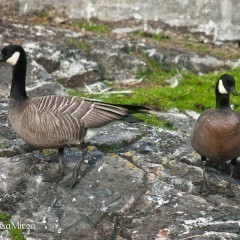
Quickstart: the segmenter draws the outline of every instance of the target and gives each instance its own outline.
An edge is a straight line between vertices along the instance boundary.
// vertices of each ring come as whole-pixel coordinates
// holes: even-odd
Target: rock
[[[178,74],[169,79],[166,79],[165,82],[169,84],[171,88],[174,88],[178,86],[179,81],[182,77],[182,74]]]
[[[158,26],[163,23],[174,28],[181,28],[188,29],[188,31],[205,34],[215,41],[239,41],[239,27],[238,25],[240,18],[238,10],[238,3],[233,0],[219,2],[217,1],[213,1],[209,4],[208,2],[202,1],[201,2],[188,0],[182,1],[174,1],[172,0],[166,3],[164,0],[150,1],[135,0],[130,2],[126,0],[122,0],[120,5],[118,1],[114,2],[107,0],[89,2],[88,0],[76,1],[78,0],[70,0],[69,2],[65,2],[52,0],[46,0],[42,2],[35,3],[34,1],[30,0],[21,1],[15,0],[10,1],[2,0],[0,5],[3,15],[20,15],[31,14],[34,12],[40,12],[46,10],[49,19],[53,16],[62,16],[54,19],[57,23],[61,24],[65,22],[67,18],[92,20],[90,19],[99,19],[106,22],[134,19],[137,21],[150,22],[154,22]],[[159,8],[156,6],[162,6]]]
[[[56,184],[43,182],[41,175],[45,172],[56,172],[58,167],[55,150],[39,150],[33,149],[17,136],[8,124],[8,107],[7,98],[9,94],[11,67],[1,65],[0,70],[1,79],[0,124],[0,210],[10,216],[12,222],[22,228],[24,223],[23,235],[27,239],[90,239],[193,239],[239,239],[239,203],[240,197],[239,162],[237,165],[232,186],[236,196],[230,199],[225,194],[228,189],[229,165],[217,166],[208,161],[207,178],[212,191],[207,196],[199,193],[202,172],[200,157],[193,150],[190,144],[190,131],[199,115],[191,111],[179,112],[176,108],[166,112],[157,113],[158,118],[169,123],[175,131],[138,123],[117,123],[102,130],[100,134],[88,143],[88,153],[81,167],[81,173],[75,188],[63,188],[60,183]],[[139,54],[146,53],[156,62],[163,63],[166,68],[174,67],[202,71],[191,58],[194,53],[186,53],[169,49],[158,48],[150,43],[130,39],[125,36],[121,38],[113,36],[100,38],[98,34],[87,34],[45,26],[22,25],[4,21],[0,26],[2,35],[1,44],[9,42],[13,39],[22,43],[28,54],[27,90],[31,96],[39,96],[47,94],[65,94],[61,85],[54,80],[64,79],[69,86],[80,87],[84,76],[94,82],[107,77],[112,80],[133,79],[138,69],[150,70]],[[81,155],[81,151],[77,148],[65,149],[65,161],[68,167],[72,169]],[[82,50],[64,41],[68,38],[85,38],[93,48]],[[0,228],[0,235],[9,233]],[[221,63],[232,65],[226,61]],[[137,50],[137,54],[132,54]]]
[[[127,27],[123,28],[117,28],[112,31],[113,33],[118,34],[127,34],[135,31],[141,29],[139,28],[134,28]]]
[[[189,125],[192,128],[195,123],[196,118],[194,119],[193,120],[190,112],[189,115],[186,111],[186,113],[180,113],[179,110],[175,109],[172,109],[167,112],[159,112],[155,115],[160,119],[158,120],[166,121],[171,125],[175,127],[180,131],[184,131],[184,132],[189,134]]]
[[[102,93],[109,90],[109,87],[105,86],[107,85],[105,84],[104,83],[99,81],[89,85],[85,84],[85,88],[84,91],[88,93]]]

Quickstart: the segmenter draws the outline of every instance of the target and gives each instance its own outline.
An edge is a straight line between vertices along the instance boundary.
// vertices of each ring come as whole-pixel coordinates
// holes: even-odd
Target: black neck
[[[17,63],[12,69],[12,82],[10,94],[11,99],[17,100],[20,101],[28,98],[26,92],[25,86],[26,72],[26,58],[24,55],[22,58],[20,57]]]
[[[219,108],[231,108],[230,105],[230,99],[229,94],[220,94],[219,92],[217,93],[216,94],[216,107]]]

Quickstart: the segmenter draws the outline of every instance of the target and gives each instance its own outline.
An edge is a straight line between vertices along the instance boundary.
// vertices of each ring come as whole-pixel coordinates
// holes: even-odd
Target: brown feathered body
[[[206,157],[211,160],[218,162],[226,161],[240,156],[240,119],[237,113],[229,108],[223,109],[215,109],[207,110],[200,115],[192,132],[191,138],[191,142],[194,149],[202,156]]]
[[[121,120],[128,115],[128,109],[123,107],[113,105],[105,103],[94,101],[79,97],[63,96],[42,96],[44,97],[29,98],[20,102],[18,101],[10,100],[9,109],[9,121],[13,128],[19,136],[29,144],[37,148],[60,148],[68,146],[80,145],[83,141],[88,140],[100,131],[102,126],[104,126],[117,120]]]
[[[25,51],[20,45],[8,45],[3,48],[0,55],[0,61],[8,63],[12,66],[12,81],[10,93],[9,114],[9,120],[11,125],[18,135],[30,145],[37,148],[58,148],[59,171],[55,177],[49,174],[45,177],[45,181],[51,181],[58,182],[62,180],[67,173],[63,158],[65,147],[78,146],[82,147],[82,155],[74,167],[72,177],[63,185],[73,187],[81,171],[81,164],[87,153],[85,143],[101,131],[102,127],[113,123],[118,120],[123,120],[133,122],[138,120],[130,114],[142,112],[148,113],[149,109],[139,106],[111,104],[83,98],[79,97],[63,96],[47,96],[32,98],[27,97],[25,85],[27,60]]]

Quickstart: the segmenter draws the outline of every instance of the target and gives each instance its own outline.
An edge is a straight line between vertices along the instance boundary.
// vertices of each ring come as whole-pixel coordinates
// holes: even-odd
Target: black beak
[[[232,88],[230,91],[230,94],[234,94],[232,95],[237,96],[238,94],[238,92],[234,89],[236,88]]]

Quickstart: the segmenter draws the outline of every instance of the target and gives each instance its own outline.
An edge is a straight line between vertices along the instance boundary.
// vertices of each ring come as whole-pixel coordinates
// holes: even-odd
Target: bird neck
[[[28,98],[26,92],[25,86],[26,74],[26,59],[24,58],[21,59],[20,58],[16,65],[12,67],[12,82],[10,94],[11,99],[19,101],[23,100]]]
[[[216,97],[216,106],[218,109],[225,108],[231,108],[230,103],[230,99],[229,94],[217,94]]]

